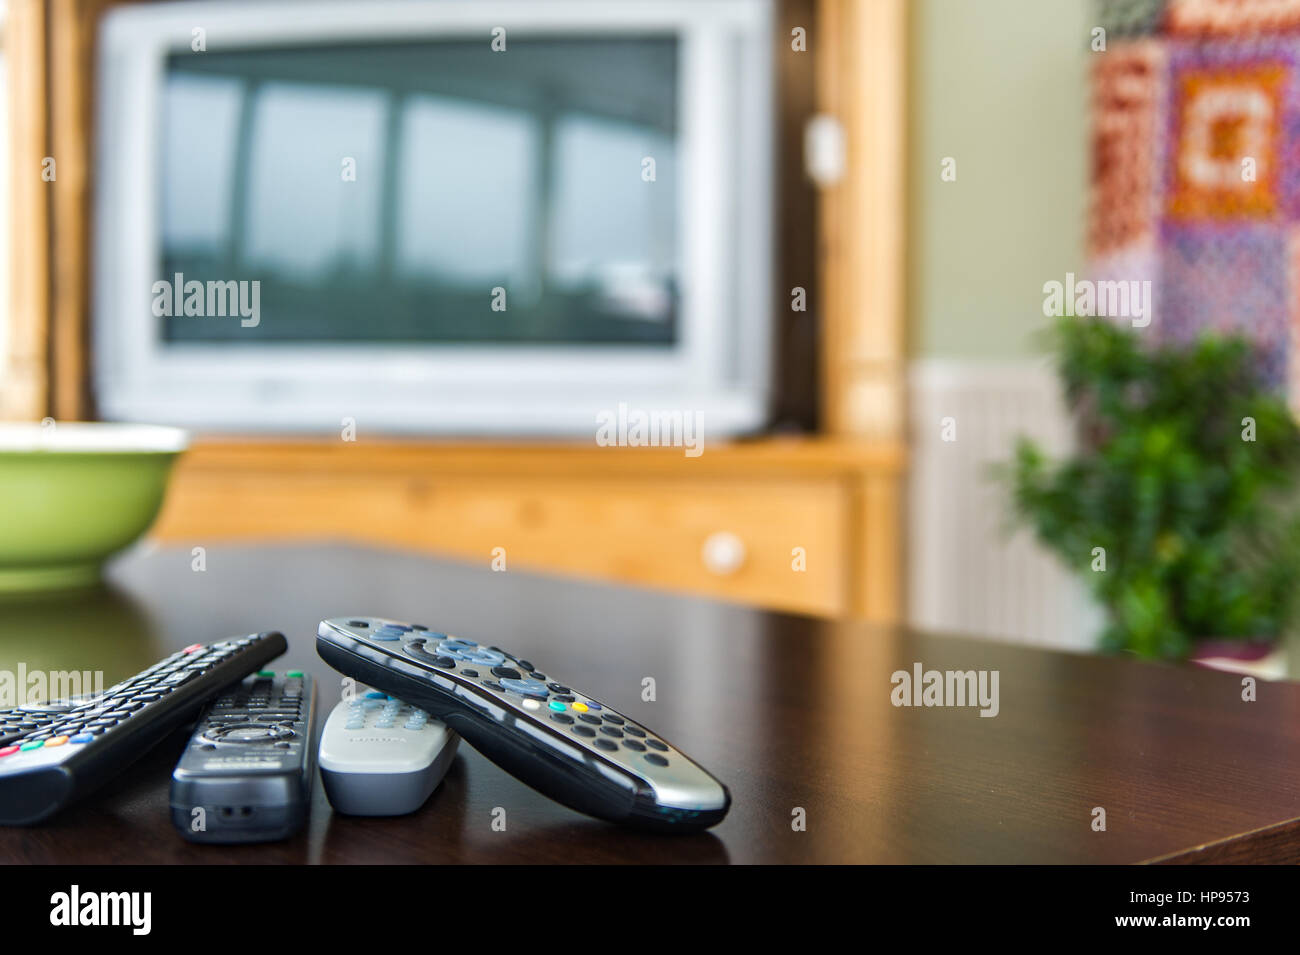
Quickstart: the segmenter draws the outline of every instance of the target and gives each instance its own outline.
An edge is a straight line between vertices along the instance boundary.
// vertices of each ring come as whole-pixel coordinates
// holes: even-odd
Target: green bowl
[[[161,506],[172,465],[188,444],[186,433],[174,428],[121,424],[0,424],[0,594],[82,586],[98,582],[105,559],[134,542],[153,522]]]

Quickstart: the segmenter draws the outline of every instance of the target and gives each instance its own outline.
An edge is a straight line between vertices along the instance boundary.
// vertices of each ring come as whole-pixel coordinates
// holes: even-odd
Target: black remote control
[[[207,698],[284,652],[288,646],[282,633],[267,632],[207,645],[195,644],[168,657],[97,696],[0,711],[0,825],[20,825],[43,821],[121,771],[178,727],[192,720]]]
[[[321,658],[342,673],[427,711],[504,769],[542,793],[574,809],[602,819],[662,831],[686,832],[706,828],[724,819],[730,804],[730,794],[717,779],[654,733],[607,706],[538,671],[532,664],[496,647],[480,647],[475,641],[434,632],[423,626],[377,618],[339,618],[321,622],[316,645]]]
[[[184,837],[197,843],[239,843],[284,839],[296,832],[307,819],[314,771],[315,747],[311,745],[315,708],[315,686],[310,676],[294,669],[281,675],[264,669],[214,699],[205,710],[173,774],[170,796],[172,822]]]

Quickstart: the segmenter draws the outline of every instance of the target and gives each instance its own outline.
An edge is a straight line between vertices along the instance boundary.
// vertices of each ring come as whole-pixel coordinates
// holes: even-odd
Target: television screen
[[[161,265],[166,282],[258,282],[258,321],[196,319],[168,303],[155,309],[164,343],[385,343],[673,346],[679,336],[678,39],[674,34],[512,39],[503,53],[479,39],[251,49],[168,55],[161,95],[159,178]]]

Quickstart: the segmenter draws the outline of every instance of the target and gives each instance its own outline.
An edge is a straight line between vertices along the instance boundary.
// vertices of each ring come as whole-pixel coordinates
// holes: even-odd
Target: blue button
[[[87,743],[93,741],[94,737],[93,734],[83,733],[84,734],[79,734],[70,738],[69,743]]]
[[[436,645],[430,652],[437,654],[443,654],[464,662],[469,662],[484,666],[495,666],[503,664],[506,658],[501,653],[484,649],[459,645],[455,641],[447,640]]]
[[[587,701],[588,709],[597,710],[601,710],[603,706],[593,701]]]
[[[500,681],[505,689],[526,695],[547,696],[545,684],[531,679],[515,679],[505,678]]]
[[[389,698],[388,694],[378,691],[370,691],[365,694],[365,699],[385,700]]]
[[[461,644],[470,647],[476,647],[478,646],[477,642],[464,638],[454,637],[445,638],[450,642]]]
[[[373,635],[373,639],[379,642],[389,642],[398,641],[400,638],[400,634],[394,633],[389,633],[377,632]]]

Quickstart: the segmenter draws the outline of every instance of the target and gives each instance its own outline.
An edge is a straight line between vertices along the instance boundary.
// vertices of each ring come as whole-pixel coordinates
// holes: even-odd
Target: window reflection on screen
[[[535,278],[536,241],[532,231],[535,227],[539,137],[536,123],[528,111],[469,102],[447,97],[413,96],[405,103],[401,118],[401,147],[398,168],[404,194],[398,218],[396,258],[402,275],[421,283],[462,287],[471,292],[500,284],[516,287]]]
[[[379,263],[383,176],[382,153],[387,98],[382,91],[292,83],[269,82],[258,86],[252,105],[247,184],[237,267],[240,272],[280,275],[295,283],[328,283],[332,276],[372,275]],[[358,172],[355,179],[343,179],[343,158],[353,161]]]
[[[506,56],[477,41],[178,54],[169,61],[161,136],[162,259],[159,278],[205,281],[258,280],[261,284],[259,326],[181,316],[162,319],[167,341],[383,342],[667,345],[677,341],[678,288],[676,40],[657,37],[588,39],[512,40]],[[491,308],[504,295],[505,312]]]

